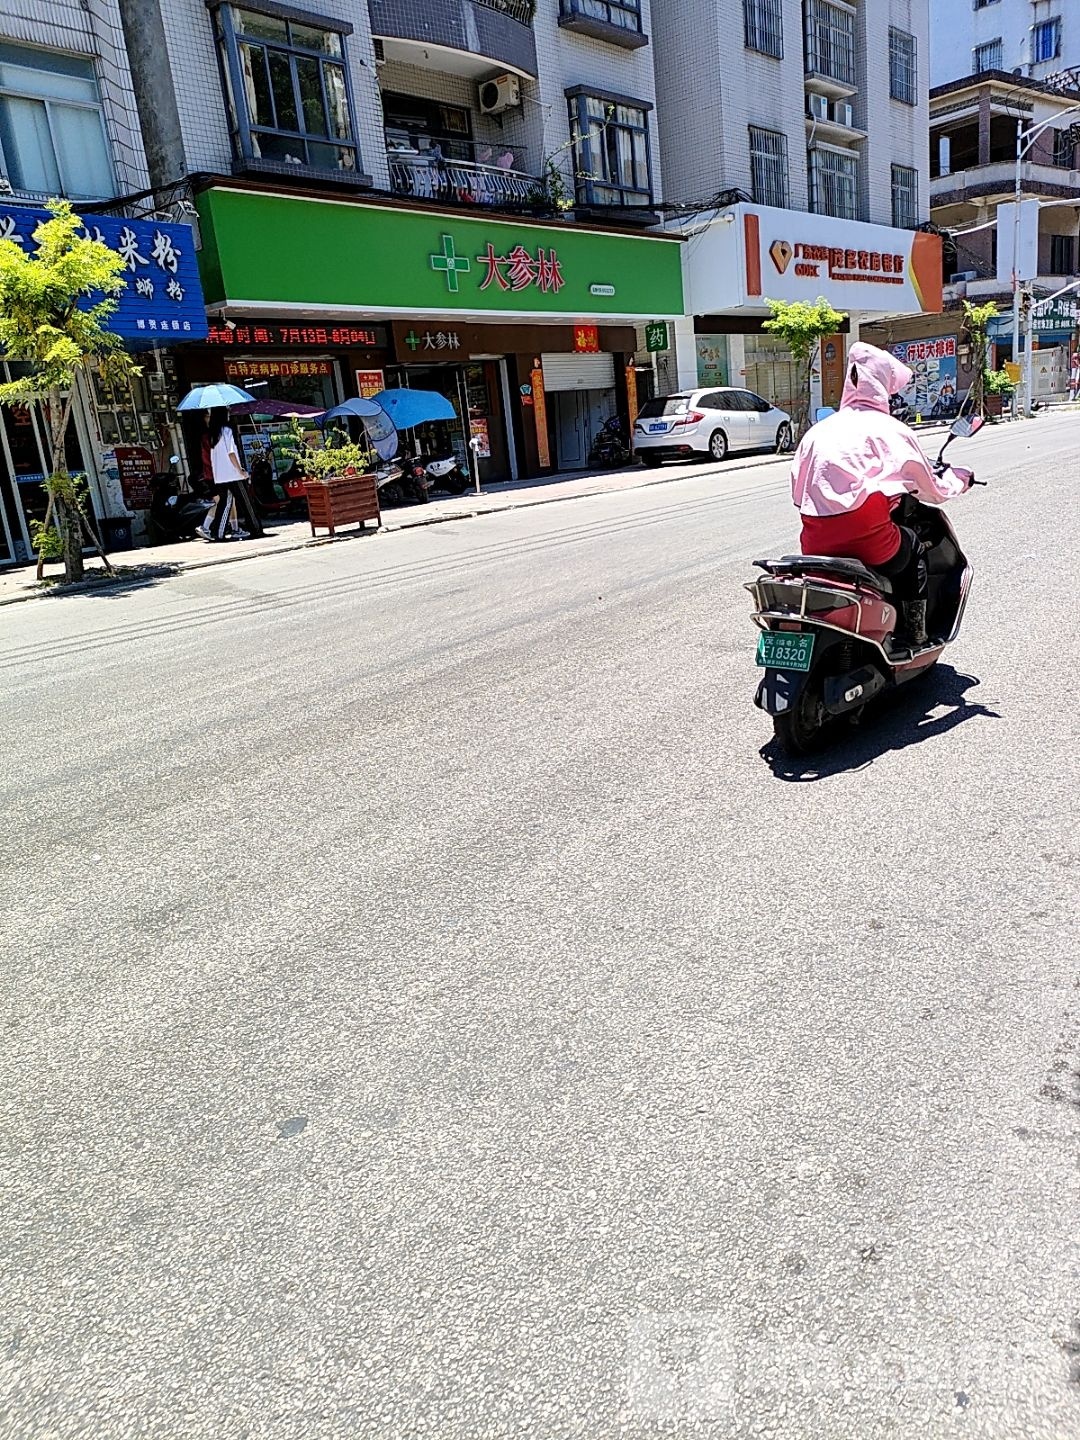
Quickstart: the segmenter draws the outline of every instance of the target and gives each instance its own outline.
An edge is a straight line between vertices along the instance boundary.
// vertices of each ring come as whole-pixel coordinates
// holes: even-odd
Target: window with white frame
[[[346,69],[344,36],[352,31],[348,24],[270,4],[266,11],[223,5],[218,10],[219,39],[222,45],[231,94],[236,150],[246,159],[274,166],[288,165],[323,171],[358,172],[359,158],[353,130],[351,96]]]
[[[805,12],[805,68],[808,73],[821,75],[843,84],[854,86],[856,82],[855,49],[855,12],[848,7],[830,3],[826,0],[807,0]]]
[[[976,74],[994,70],[1001,70],[1003,65],[1003,44],[1001,36],[975,47],[973,54],[973,67]]]
[[[919,224],[918,170],[902,165],[893,164],[891,168],[892,222],[896,228],[913,229]]]
[[[810,207],[813,212],[846,219],[859,219],[858,188],[858,157],[853,154],[821,147],[812,147],[809,152],[809,173]]]
[[[77,200],[111,198],[115,192],[115,180],[99,92],[92,60],[53,51],[0,43],[0,158],[12,190],[25,195],[61,196]]]
[[[1035,23],[1032,29],[1032,51],[1031,60],[1034,65],[1058,58],[1060,54],[1061,19],[1056,17]]]
[[[651,206],[652,198],[647,109],[640,103],[614,96],[591,94],[576,89],[567,94],[571,131],[575,144],[575,167],[577,174],[577,196],[579,203],[592,206]]]
[[[745,44],[747,48],[778,58],[783,58],[783,34],[781,0],[743,0]]]
[[[917,56],[915,36],[896,28],[889,28],[889,66],[891,98],[913,106],[917,103]]]
[[[787,208],[789,202],[787,145],[784,133],[750,125],[749,134],[753,201],[758,204],[782,208]]]

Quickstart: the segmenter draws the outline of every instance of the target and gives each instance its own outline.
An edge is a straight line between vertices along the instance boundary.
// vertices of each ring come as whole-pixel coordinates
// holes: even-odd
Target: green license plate
[[[816,636],[812,633],[798,632],[768,631],[760,633],[756,659],[759,666],[770,668],[804,672],[809,670]]]

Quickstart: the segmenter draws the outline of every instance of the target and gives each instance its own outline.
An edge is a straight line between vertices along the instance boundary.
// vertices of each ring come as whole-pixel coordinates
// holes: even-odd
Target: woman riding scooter
[[[889,353],[859,341],[849,351],[849,370],[838,412],[810,428],[792,459],[792,496],[802,518],[802,553],[808,555],[853,558],[889,577],[901,604],[907,642],[915,649],[927,645],[927,572],[920,542],[913,529],[897,523],[893,513],[904,495],[912,494],[929,503],[942,503],[968,490],[972,472],[948,467],[939,476],[923,453],[911,430],[890,413],[890,399],[912,385],[912,371]]]

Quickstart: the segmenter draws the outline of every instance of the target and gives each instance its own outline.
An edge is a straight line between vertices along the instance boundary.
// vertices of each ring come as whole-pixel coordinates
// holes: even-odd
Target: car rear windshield
[[[645,402],[638,412],[640,417],[647,418],[656,418],[666,416],[685,414],[689,407],[689,395],[674,395],[653,399]]]

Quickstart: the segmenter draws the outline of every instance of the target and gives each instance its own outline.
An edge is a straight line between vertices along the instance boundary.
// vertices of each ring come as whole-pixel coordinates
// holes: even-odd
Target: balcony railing
[[[522,168],[523,152],[507,147],[474,146],[467,147],[476,158],[453,158],[434,148],[421,151],[389,147],[388,152],[391,189],[400,195],[478,206],[522,208],[539,208],[543,202],[543,182]],[[458,150],[466,148],[459,143]]]
[[[476,0],[476,3],[505,15],[526,25],[532,25],[535,11],[535,0]]]

